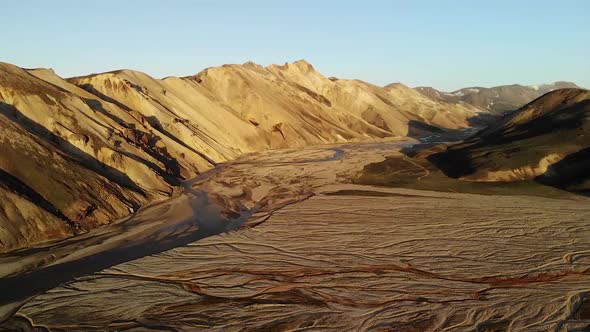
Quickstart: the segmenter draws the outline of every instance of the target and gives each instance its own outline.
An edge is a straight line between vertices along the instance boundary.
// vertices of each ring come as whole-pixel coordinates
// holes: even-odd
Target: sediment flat
[[[411,331],[538,331],[582,328],[590,323],[587,307],[590,259],[589,198],[565,193],[561,196],[543,197],[527,195],[492,195],[381,187],[351,183],[366,164],[383,160],[387,156],[400,155],[399,149],[408,142],[397,141],[270,151],[254,154],[220,166],[217,171],[186,184],[187,193],[204,193],[219,219],[227,221],[221,234],[210,236],[75,277],[57,286],[31,295],[4,325],[44,326],[52,330],[84,331],[103,330],[197,330],[240,331],[244,330]],[[124,237],[124,243],[134,243],[139,238],[162,242],[167,236],[149,238],[146,232],[141,236]],[[194,228],[173,228],[179,233],[195,231],[202,224],[196,223]]]

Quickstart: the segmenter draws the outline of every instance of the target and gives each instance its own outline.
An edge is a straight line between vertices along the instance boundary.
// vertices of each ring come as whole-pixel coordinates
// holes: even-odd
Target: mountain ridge
[[[472,105],[480,109],[489,111],[496,114],[501,114],[518,109],[527,103],[547,93],[558,89],[569,88],[582,88],[573,82],[561,81],[557,81],[549,84],[527,85],[515,84],[486,87],[475,86],[462,88],[451,92],[445,92],[426,86],[414,87],[417,91],[436,100],[445,101],[452,103],[461,101]]]

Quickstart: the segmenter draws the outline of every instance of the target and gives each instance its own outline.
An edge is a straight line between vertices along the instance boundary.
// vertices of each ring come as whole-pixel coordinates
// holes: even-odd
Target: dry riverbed
[[[590,322],[590,231],[587,226],[590,215],[589,198],[562,193],[535,197],[524,192],[494,194],[457,192],[427,185],[431,174],[411,160],[407,160],[408,172],[420,185],[389,188],[351,183],[359,177],[364,166],[393,155],[405,160],[399,149],[410,142],[395,141],[272,151],[250,155],[222,166],[186,184],[184,193],[170,201],[142,209],[134,216],[92,234],[33,249],[0,256],[0,287],[6,296],[2,305],[7,318],[3,327],[61,331],[123,330],[128,331],[258,330],[397,331],[532,331],[584,329]]]

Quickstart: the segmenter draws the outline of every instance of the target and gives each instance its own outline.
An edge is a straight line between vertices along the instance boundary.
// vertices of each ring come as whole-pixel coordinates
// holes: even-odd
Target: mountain
[[[364,139],[372,137],[405,136],[410,132],[409,123],[414,120],[446,128],[464,128],[469,126],[467,119],[476,116],[480,111],[473,107],[462,105],[451,105],[426,98],[404,86],[383,88],[357,80],[330,79],[317,72],[308,62],[302,60],[290,64],[282,65],[272,65],[266,68],[252,63],[241,65],[229,65],[208,69],[190,78],[210,91],[224,103],[264,129],[280,127],[285,140],[303,140],[302,144],[315,144],[321,136],[321,142],[346,141],[353,139]],[[293,145],[281,142],[281,146]]]
[[[579,89],[559,89],[551,92],[535,100],[516,111],[505,116],[502,121],[482,131],[463,142],[448,146],[445,151],[430,155],[428,159],[448,176],[466,181],[483,182],[514,182],[526,180],[535,181],[562,189],[586,194],[590,193],[590,91]]]
[[[0,62],[0,122],[3,129],[0,133],[0,197],[4,200],[0,210],[0,251],[6,251],[49,240],[63,238],[109,223],[133,212],[146,203],[171,197],[181,182],[242,154],[268,149],[376,139],[394,136],[422,136],[442,128],[459,129],[470,126],[470,120],[486,112],[465,103],[450,103],[431,99],[401,84],[379,87],[362,81],[327,78],[303,60],[289,64],[264,67],[253,63],[208,68],[193,76],[158,79],[134,70],[122,70],[64,79],[48,69],[26,69]]]
[[[465,88],[452,92],[442,92],[430,87],[415,87],[416,90],[425,95],[436,100],[443,101],[451,103],[464,102],[484,110],[487,110],[493,113],[500,114],[518,109],[532,100],[537,98],[551,91],[566,88],[579,88],[575,83],[567,82],[557,82],[549,84],[526,86],[516,84],[500,86],[490,88],[476,87],[471,87]]]

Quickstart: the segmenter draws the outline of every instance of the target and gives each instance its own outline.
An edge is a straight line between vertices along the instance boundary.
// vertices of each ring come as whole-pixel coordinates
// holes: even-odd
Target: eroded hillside
[[[0,135],[0,192],[4,201],[0,213],[2,252],[48,240],[66,237],[115,220],[133,212],[145,203],[170,197],[181,182],[245,153],[269,149],[377,139],[394,136],[421,136],[438,127],[456,129],[469,127],[471,119],[483,112],[465,103],[453,104],[431,99],[401,84],[380,87],[356,80],[344,80],[325,77],[305,61],[265,67],[250,63],[209,68],[193,76],[156,79],[141,72],[122,70],[64,80],[48,69],[24,69],[0,62],[0,120],[3,129]]]

